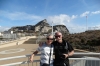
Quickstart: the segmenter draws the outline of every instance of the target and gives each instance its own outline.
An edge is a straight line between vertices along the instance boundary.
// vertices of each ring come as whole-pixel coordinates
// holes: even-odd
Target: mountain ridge
[[[52,26],[49,25],[46,19],[45,19],[43,20],[42,20],[35,25],[30,25],[22,26],[12,27],[8,30],[11,31],[12,31],[16,33],[19,32],[36,32],[49,33],[52,31]],[[65,25],[54,25],[53,28],[54,33],[55,31],[59,31],[63,33],[69,34],[69,31]]]

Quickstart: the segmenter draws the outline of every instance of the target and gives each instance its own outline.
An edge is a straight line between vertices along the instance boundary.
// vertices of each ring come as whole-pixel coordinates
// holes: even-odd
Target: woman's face
[[[48,36],[47,39],[48,44],[51,44],[53,41],[53,36]]]

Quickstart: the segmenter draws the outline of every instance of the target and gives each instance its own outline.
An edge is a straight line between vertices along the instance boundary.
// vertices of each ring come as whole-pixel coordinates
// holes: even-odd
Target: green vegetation
[[[64,40],[65,39],[74,46],[74,48],[86,50],[94,52],[100,52],[100,30],[96,30],[92,31],[87,31],[82,33],[72,34],[67,35],[65,34],[67,36],[64,36]]]

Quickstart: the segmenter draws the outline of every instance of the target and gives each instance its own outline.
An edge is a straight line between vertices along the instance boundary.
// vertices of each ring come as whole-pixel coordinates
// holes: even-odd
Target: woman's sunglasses
[[[47,38],[47,40],[53,40],[53,38]]]

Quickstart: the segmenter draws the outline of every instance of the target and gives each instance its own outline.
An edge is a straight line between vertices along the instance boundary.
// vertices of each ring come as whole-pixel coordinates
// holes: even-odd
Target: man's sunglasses
[[[47,38],[47,40],[53,40],[53,38]]]
[[[59,39],[61,35],[57,35],[57,36],[54,37],[57,38],[59,37]]]

